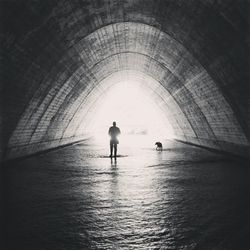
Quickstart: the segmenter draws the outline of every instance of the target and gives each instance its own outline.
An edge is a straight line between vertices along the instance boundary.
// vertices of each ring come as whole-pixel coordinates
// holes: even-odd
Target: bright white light
[[[103,143],[107,144],[108,138],[108,130],[114,120],[120,129],[122,133],[120,139],[123,145],[137,145],[141,142],[144,146],[148,141],[152,146],[152,141],[157,141],[173,137],[173,131],[168,121],[163,112],[151,97],[149,92],[134,82],[121,82],[112,86],[107,90],[106,94],[101,96],[97,106],[87,128],[87,132],[96,137],[98,143]]]

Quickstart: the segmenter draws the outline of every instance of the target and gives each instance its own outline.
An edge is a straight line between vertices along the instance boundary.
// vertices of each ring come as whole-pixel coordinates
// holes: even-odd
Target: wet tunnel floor
[[[157,152],[151,148],[137,149],[120,148],[121,157],[118,158],[116,163],[107,158],[107,149],[83,143],[7,164],[13,166],[5,166],[4,174],[5,206],[5,236],[7,249],[30,249],[34,250],[47,249],[195,249],[250,249],[250,170],[246,163],[213,153],[203,149],[174,142],[168,142],[163,152]]]

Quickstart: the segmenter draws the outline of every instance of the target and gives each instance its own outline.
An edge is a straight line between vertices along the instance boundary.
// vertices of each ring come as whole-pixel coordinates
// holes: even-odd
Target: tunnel
[[[121,76],[124,80],[140,75],[143,82],[153,79],[165,92],[162,99],[155,86],[155,93],[164,109],[175,132],[176,139],[202,146],[246,156],[249,152],[249,94],[247,80],[246,35],[247,21],[244,1],[201,1],[184,3],[184,1],[150,1],[65,1],[11,2],[3,1],[2,5],[3,9],[4,32],[2,32],[3,66],[2,72],[4,81],[2,92],[2,156],[7,159],[23,156],[74,142],[85,138],[85,131],[76,130],[79,123],[84,123],[84,115],[89,93],[96,90],[104,80],[127,71],[128,73]],[[97,91],[91,102],[97,100],[99,95]]]
[[[31,187],[33,194],[22,193],[18,187],[28,185],[29,179],[20,171],[35,172],[36,167],[31,171],[30,165],[38,166],[38,173],[42,172],[31,185],[43,185],[42,176],[48,177],[46,171],[55,159],[59,160],[69,154],[66,160],[55,163],[64,166],[64,162],[73,163],[76,156],[78,164],[91,154],[92,137],[95,133],[94,128],[106,117],[108,124],[102,124],[106,132],[113,121],[111,112],[115,104],[104,111],[105,101],[109,100],[112,90],[120,88],[121,97],[117,98],[117,102],[123,98],[124,102],[117,110],[117,116],[121,115],[122,119],[117,121],[123,132],[130,116],[137,118],[137,124],[144,119],[159,127],[157,136],[153,140],[163,141],[163,152],[152,166],[158,166],[159,161],[166,160],[164,154],[172,159],[171,152],[179,152],[173,158],[182,164],[185,160],[203,162],[204,158],[210,162],[222,162],[219,168],[206,166],[196,171],[209,171],[202,174],[212,177],[213,171],[223,178],[218,181],[232,183],[232,193],[241,188],[248,191],[249,185],[244,181],[249,175],[248,165],[250,152],[250,113],[248,52],[249,30],[249,2],[242,0],[63,0],[20,0],[18,1],[1,1],[1,102],[1,142],[0,153],[4,168],[3,188],[7,188],[3,198],[11,218],[14,210],[21,207],[16,200],[28,200],[33,204],[31,196],[37,194]],[[211,236],[220,248],[215,248],[201,237],[198,243],[192,240],[187,242],[172,231],[172,236],[179,240],[168,244],[163,239],[162,249],[237,249],[228,247],[229,237],[219,245],[217,239],[229,228],[223,227],[216,236]],[[62,242],[48,248],[45,242],[38,246],[35,242],[28,244],[29,240],[25,234],[22,243],[26,249],[64,249]],[[113,249],[160,249],[158,244],[140,247],[140,240],[136,240],[139,245],[132,241],[127,245],[113,245]],[[128,166],[135,164],[129,157],[134,155],[130,150],[123,152],[121,139],[118,163]],[[112,249],[97,240],[94,246],[76,244],[66,249]],[[230,200],[249,209],[249,199],[240,195]],[[152,161],[154,145],[152,140],[150,155],[145,153],[142,165]],[[3,232],[7,235],[22,222],[10,219],[10,227]],[[235,175],[234,167],[239,168],[235,183],[226,178],[230,175]],[[123,105],[127,105],[128,109],[139,112],[124,116]],[[237,233],[231,246],[241,241],[247,244]],[[239,231],[245,236],[249,228],[249,224]],[[227,197],[229,190],[225,187],[221,197]],[[30,218],[35,219],[33,212],[30,206],[26,211],[30,211]],[[249,222],[249,213],[245,210],[242,213]],[[90,160],[90,165],[101,164],[96,160]],[[242,223],[241,216],[231,219]],[[98,159],[107,160],[103,152]],[[140,99],[140,93],[145,93],[146,99]],[[90,243],[91,234],[84,231]],[[19,190],[20,198],[16,197],[15,190]],[[25,210],[22,206],[21,213],[25,218]],[[79,151],[84,152],[82,158],[78,155]],[[41,165],[45,165],[45,170],[41,170]],[[163,172],[163,176],[167,176],[169,172]],[[14,248],[10,239],[9,246]],[[49,189],[40,195],[49,193]],[[162,228],[161,235],[166,236]],[[190,172],[185,172],[191,179]],[[61,176],[63,171],[58,167]],[[201,231],[203,225],[198,225]]]

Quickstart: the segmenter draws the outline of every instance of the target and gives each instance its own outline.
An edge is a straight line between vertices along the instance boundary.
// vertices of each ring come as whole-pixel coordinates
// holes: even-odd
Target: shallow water
[[[77,249],[247,249],[250,245],[249,239],[250,219],[250,170],[245,163],[212,153],[202,149],[174,142],[168,142],[164,147],[164,151],[158,153],[152,148],[119,148],[119,156],[116,162],[109,159],[107,149],[94,145],[80,144],[10,163],[6,166],[4,172],[6,249],[68,249],[72,250]]]

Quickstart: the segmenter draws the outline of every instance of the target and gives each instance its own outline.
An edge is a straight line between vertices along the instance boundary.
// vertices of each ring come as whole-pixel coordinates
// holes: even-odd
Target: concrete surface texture
[[[119,157],[116,162],[107,157],[109,149],[95,145],[91,142],[80,144],[22,160],[8,162],[4,170],[6,194],[4,202],[5,212],[5,221],[6,249],[10,250],[23,249],[27,250],[62,249],[151,249],[226,250],[249,249],[250,212],[250,170],[247,163],[209,152],[200,148],[170,141],[164,144],[163,152],[150,148],[143,148],[119,147],[118,152]]]
[[[86,116],[89,106],[97,100],[108,86],[106,79],[115,84],[116,79],[134,79],[146,88],[153,86],[152,98],[161,99],[161,106],[171,123],[178,139],[196,144],[230,152],[245,156],[249,154],[249,127],[250,121],[247,53],[248,25],[248,1],[227,0],[223,1],[207,0],[188,1],[184,0],[175,1],[169,0],[162,1],[148,0],[53,0],[33,1],[21,0],[19,1],[1,1],[1,20],[4,27],[1,31],[1,46],[3,62],[1,66],[2,91],[1,156],[6,159],[27,155],[83,139],[86,135],[79,128],[79,123],[87,123]]]

